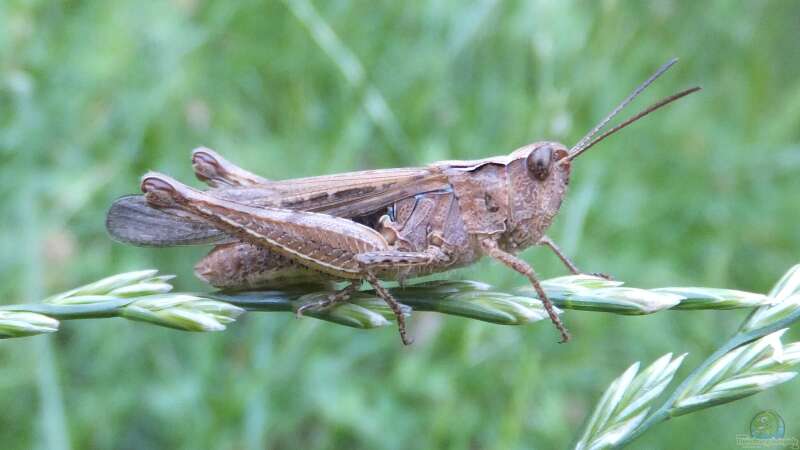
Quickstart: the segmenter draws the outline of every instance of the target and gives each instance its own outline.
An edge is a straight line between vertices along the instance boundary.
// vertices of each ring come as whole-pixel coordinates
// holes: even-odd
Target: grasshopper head
[[[606,131],[601,133],[605,126],[627,105],[662,74],[678,61],[674,59],[665,64],[637,88],[578,142],[571,149],[559,143],[546,141],[528,145],[513,152],[507,165],[510,185],[510,214],[507,222],[509,226],[506,241],[509,248],[523,248],[537,243],[549,226],[560,207],[569,182],[571,162],[596,144],[656,110],[701,89],[697,86],[677,93],[661,100]]]
[[[511,154],[511,159],[518,165],[524,165],[525,171],[517,170],[517,174],[524,172],[526,176],[518,176],[516,181],[521,184],[532,185],[539,191],[544,192],[556,189],[562,189],[568,184],[569,180],[571,165],[568,148],[561,143],[549,141],[544,141],[528,145],[517,150]]]
[[[560,207],[569,183],[571,164],[568,148],[562,144],[550,141],[544,141],[531,144],[518,149],[511,154],[508,166],[510,207],[508,223],[511,234],[508,238],[511,247],[523,248],[535,244],[550,224]]]

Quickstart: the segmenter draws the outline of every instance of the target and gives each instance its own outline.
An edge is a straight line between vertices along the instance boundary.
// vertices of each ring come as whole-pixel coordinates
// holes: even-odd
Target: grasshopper
[[[216,287],[235,290],[285,286],[292,283],[347,281],[347,285],[321,301],[298,307],[298,316],[310,308],[324,308],[346,300],[367,280],[394,312],[403,344],[409,344],[402,307],[382,285],[383,280],[400,281],[469,265],[487,255],[528,278],[564,343],[571,338],[542,287],[534,268],[515,254],[533,245],[548,246],[573,274],[581,273],[576,266],[545,233],[558,211],[566,192],[573,160],[597,143],[653,111],[701,88],[695,87],[667,97],[598,136],[607,123],[677,60],[671,60],[648,78],[571,149],[557,142],[541,141],[521,147],[508,155],[469,161],[441,161],[425,167],[373,170],[279,181],[268,180],[236,166],[213,151],[202,147],[192,152],[192,163],[196,176],[211,187],[204,191],[193,189],[165,175],[153,172],[144,175],[140,184],[144,195],[122,197],[113,204],[107,216],[107,229],[116,240],[137,245],[156,246],[215,244],[214,249],[195,266],[196,275]]]

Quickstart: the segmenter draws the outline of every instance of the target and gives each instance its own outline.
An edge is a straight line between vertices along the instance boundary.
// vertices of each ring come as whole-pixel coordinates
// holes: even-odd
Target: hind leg
[[[431,246],[424,252],[405,252],[392,250],[382,235],[373,229],[343,218],[303,211],[293,211],[269,207],[253,207],[215,197],[188,187],[164,175],[149,172],[142,179],[141,187],[148,202],[156,208],[177,208],[194,214],[235,238],[283,255],[310,269],[327,273],[339,279],[368,280],[395,313],[403,342],[408,344],[403,313],[398,302],[380,284],[377,274],[416,267],[425,269],[450,260],[439,247]]]

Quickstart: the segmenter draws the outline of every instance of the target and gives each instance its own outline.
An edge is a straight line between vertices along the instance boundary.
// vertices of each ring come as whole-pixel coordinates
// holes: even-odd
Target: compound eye
[[[541,181],[546,180],[549,175],[552,158],[553,148],[548,144],[546,144],[533,150],[527,157],[527,168],[535,178]]]

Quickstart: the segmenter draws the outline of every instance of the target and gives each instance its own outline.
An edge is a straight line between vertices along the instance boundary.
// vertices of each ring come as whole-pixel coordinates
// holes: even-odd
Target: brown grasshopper
[[[595,138],[596,134],[622,109],[677,61],[673,59],[652,75],[572,148],[550,140],[529,144],[508,155],[470,161],[442,161],[426,167],[374,170],[280,181],[268,180],[235,166],[211,150],[200,148],[193,152],[192,161],[196,176],[211,187],[205,191],[196,190],[164,175],[151,172],[142,177],[141,188],[145,196],[128,196],[115,201],[106,219],[109,232],[116,240],[137,245],[164,246],[215,243],[215,248],[195,266],[197,276],[218,288],[233,289],[276,287],[298,282],[347,281],[348,285],[322,301],[298,307],[298,315],[309,308],[324,308],[345,300],[366,280],[394,311],[403,343],[409,343],[400,305],[383,286],[380,280],[403,280],[466,266],[487,255],[527,277],[565,343],[570,338],[530,264],[514,255],[529,246],[542,245],[551,248],[573,274],[580,271],[545,234],[560,207],[568,185],[572,161],[595,144],[656,109],[700,89],[691,88],[664,99]]]

